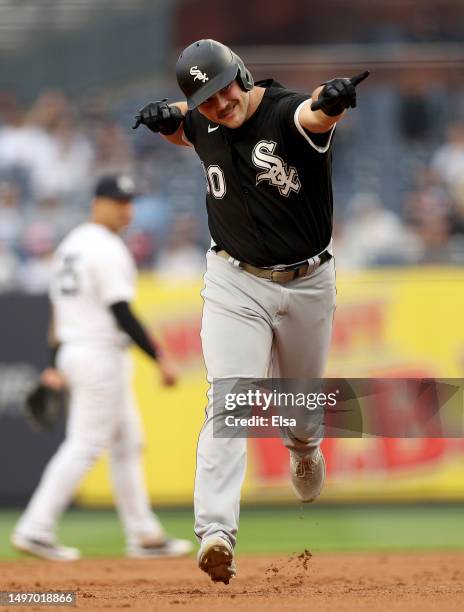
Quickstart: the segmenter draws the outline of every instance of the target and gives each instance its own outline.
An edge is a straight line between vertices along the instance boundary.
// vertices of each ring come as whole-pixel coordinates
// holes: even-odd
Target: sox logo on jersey
[[[252,153],[252,159],[255,166],[267,170],[256,175],[256,186],[262,181],[266,180],[272,185],[277,187],[281,195],[288,197],[291,191],[299,192],[301,185],[297,171],[294,167],[287,168],[287,165],[282,158],[274,154],[277,143],[273,141],[261,140],[255,146]]]
[[[194,81],[198,79],[199,80],[204,83],[209,80],[207,74],[202,72],[198,67],[199,66],[192,66],[190,69],[190,75],[194,76]]]

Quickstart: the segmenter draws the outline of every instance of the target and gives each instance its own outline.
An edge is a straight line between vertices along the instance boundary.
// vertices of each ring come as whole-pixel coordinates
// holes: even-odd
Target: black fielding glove
[[[25,405],[25,414],[27,419],[33,428],[37,430],[52,430],[58,422],[62,412],[66,409],[68,398],[68,393],[64,390],[55,390],[47,386],[42,383],[38,383],[30,392],[26,398]]]
[[[159,132],[164,135],[170,135],[176,132],[185,117],[177,106],[169,106],[166,99],[150,103],[143,107],[135,117],[135,123],[131,129],[137,129],[139,125],[143,124],[149,129],[154,132]]]
[[[322,110],[328,116],[335,116],[340,115],[347,107],[356,108],[356,86],[369,76],[369,70],[364,72],[351,78],[339,78],[333,79],[325,83],[323,88],[319,94],[318,99],[311,104],[311,110]]]

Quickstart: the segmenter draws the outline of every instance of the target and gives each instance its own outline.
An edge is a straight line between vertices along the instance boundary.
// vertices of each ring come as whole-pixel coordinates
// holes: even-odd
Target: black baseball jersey
[[[330,242],[332,231],[333,203],[331,180],[331,154],[330,147],[334,128],[326,134],[312,134],[303,129],[296,117],[300,106],[309,99],[308,95],[293,92],[271,80],[256,83],[266,88],[262,101],[252,116],[240,128],[232,129],[210,123],[197,109],[187,112],[184,123],[184,135],[193,145],[203,164],[207,185],[206,198],[209,228],[213,241],[236,259],[262,267],[299,262],[320,253]]]

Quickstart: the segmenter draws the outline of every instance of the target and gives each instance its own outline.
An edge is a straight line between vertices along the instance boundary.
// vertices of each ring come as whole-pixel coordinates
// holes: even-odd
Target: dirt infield
[[[260,557],[238,557],[238,576],[229,586],[213,584],[196,566],[194,559],[141,561],[123,560],[83,560],[75,563],[61,564],[33,560],[0,563],[0,590],[25,591],[44,591],[50,589],[77,591],[77,608],[91,610],[101,609],[163,611],[167,610],[198,611],[219,610],[223,611],[278,610],[356,611],[429,610],[452,611],[464,609],[464,552],[449,553],[359,554],[333,554]],[[38,610],[49,610],[52,608],[33,606]],[[19,611],[32,608],[14,607]],[[13,610],[4,606],[1,610]]]

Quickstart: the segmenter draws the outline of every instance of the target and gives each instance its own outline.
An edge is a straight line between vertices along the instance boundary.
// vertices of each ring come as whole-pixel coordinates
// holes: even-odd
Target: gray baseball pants
[[[310,275],[284,284],[256,277],[219,256],[213,250],[207,253],[207,268],[202,296],[204,300],[201,335],[204,358],[210,385],[205,420],[198,440],[194,498],[195,512],[195,532],[199,539],[217,535],[226,539],[235,547],[239,518],[240,493],[246,469],[247,440],[243,438],[222,438],[213,436],[213,379],[262,378],[268,376],[284,378],[318,379],[323,376],[329,349],[335,305],[335,268],[333,259],[323,264]],[[306,456],[315,452],[322,441],[320,437],[300,439],[297,432],[284,431],[283,440],[288,449]]]

